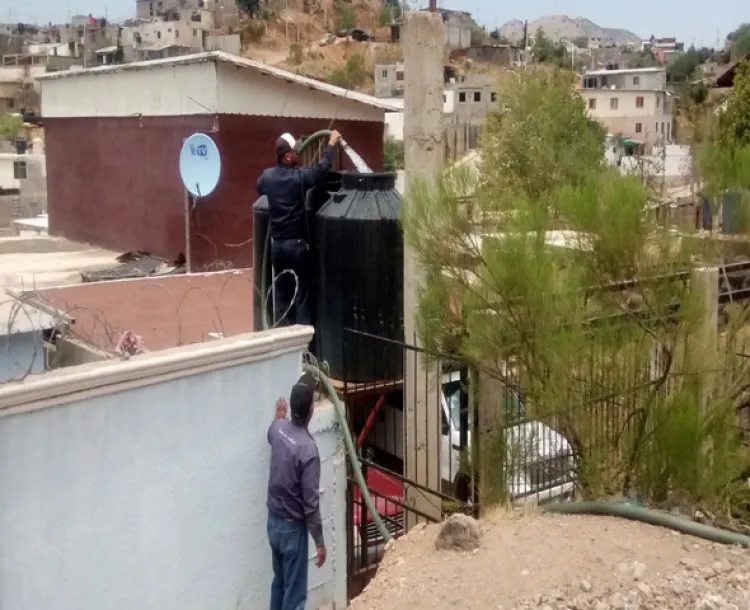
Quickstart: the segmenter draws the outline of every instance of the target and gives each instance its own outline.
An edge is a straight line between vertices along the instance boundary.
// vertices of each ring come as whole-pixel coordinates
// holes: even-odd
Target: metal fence
[[[404,342],[347,329],[344,343],[346,368],[343,381],[343,390],[350,429],[361,457],[360,462],[377,509],[392,536],[399,537],[418,522],[436,522],[453,512],[477,513],[476,487],[469,452],[472,425],[476,422],[469,399],[467,369],[454,359],[429,355],[422,349]],[[383,555],[384,542],[362,500],[360,491],[351,480],[348,509],[350,595],[355,595],[364,586]],[[414,409],[414,400],[421,406]]]

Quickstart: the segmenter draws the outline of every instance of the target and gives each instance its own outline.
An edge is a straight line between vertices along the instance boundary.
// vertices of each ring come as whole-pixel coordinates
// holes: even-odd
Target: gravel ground
[[[440,525],[417,528],[393,545],[373,581],[350,605],[351,610],[463,608],[509,610],[750,610],[750,550],[718,545],[656,527],[615,518],[580,516],[557,516],[536,514],[499,513],[482,522],[482,540],[480,548],[471,552],[435,551],[435,543]]]

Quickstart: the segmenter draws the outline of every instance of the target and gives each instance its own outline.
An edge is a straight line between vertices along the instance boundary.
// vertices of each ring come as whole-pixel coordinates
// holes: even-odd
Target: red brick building
[[[299,76],[266,65],[221,52],[213,52],[154,61],[49,74],[42,78],[42,113],[45,121],[50,233],[117,251],[143,250],[171,260],[186,250],[184,191],[178,171],[178,158],[184,139],[197,131],[212,135],[222,155],[222,173],[218,187],[190,213],[190,247],[193,269],[252,266],[252,204],[256,199],[256,182],[261,170],[275,163],[274,141],[284,131],[299,137],[333,125],[373,169],[382,169],[385,112],[398,110],[383,100]]]

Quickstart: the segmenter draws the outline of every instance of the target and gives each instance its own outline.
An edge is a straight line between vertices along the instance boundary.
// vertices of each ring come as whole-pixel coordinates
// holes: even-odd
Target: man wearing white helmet
[[[328,145],[318,165],[312,168],[299,168],[299,144],[291,134],[285,133],[277,139],[276,146],[277,165],[263,171],[257,185],[259,195],[268,197],[269,207],[271,243],[271,259],[276,277],[274,282],[275,300],[275,321],[276,325],[312,324],[309,296],[310,266],[305,206],[305,198],[308,190],[325,180],[332,167],[333,151],[341,136],[334,129],[331,133]]]

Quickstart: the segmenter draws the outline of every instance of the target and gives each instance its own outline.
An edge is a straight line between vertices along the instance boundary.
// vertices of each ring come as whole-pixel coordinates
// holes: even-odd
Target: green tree
[[[238,7],[252,18],[255,18],[260,12],[260,0],[237,0]]]
[[[538,63],[548,63],[562,67],[570,65],[567,52],[564,46],[560,44],[555,44],[552,40],[547,37],[542,28],[539,28],[536,33],[532,52],[535,59]]]
[[[381,6],[378,16],[378,21],[380,26],[385,26],[393,23],[394,19],[393,10],[390,5],[386,3]]]
[[[367,79],[366,63],[363,55],[358,53],[349,57],[345,65],[341,68],[334,70],[328,78],[328,82],[337,86],[348,89],[355,89],[364,84]]]
[[[744,23],[726,37],[728,41],[731,44],[733,56],[738,59],[743,57],[750,53],[750,23]]]
[[[23,119],[20,115],[14,114],[4,114],[0,116],[0,139],[7,140],[11,140],[20,135],[23,128]]]
[[[716,510],[745,484],[737,481],[749,461],[736,427],[735,387],[748,387],[750,368],[730,353],[709,358],[698,343],[702,302],[681,278],[656,280],[690,267],[693,253],[688,240],[676,240],[654,214],[646,214],[650,195],[640,180],[619,173],[603,164],[603,129],[589,120],[582,100],[571,94],[570,77],[559,71],[528,70],[514,87],[500,92],[497,110],[486,121],[478,168],[447,169],[435,179],[413,181],[403,209],[404,234],[423,271],[417,314],[417,329],[429,353],[457,353],[497,389],[490,393],[479,387],[483,400],[477,451],[496,468],[486,470],[483,503],[502,499],[504,468],[511,448],[504,426],[503,394],[509,386],[525,397],[527,416],[555,427],[574,445],[578,482],[584,494],[594,498],[638,492],[651,502],[683,501]],[[717,382],[706,408],[706,368],[733,371],[732,383]],[[612,284],[632,280],[632,294],[611,288]],[[554,245],[564,229],[566,247]],[[676,315],[673,311],[675,301],[682,304]]]
[[[685,53],[681,55],[670,64],[667,69],[667,77],[670,83],[683,83],[695,77],[697,68],[711,57],[712,51],[706,48],[696,49],[693,45]]]
[[[384,169],[387,171],[394,171],[404,169],[404,142],[396,140],[391,137],[385,139],[384,144]]]
[[[342,1],[338,1],[335,5],[336,27],[337,31],[347,30],[352,29],[357,27],[357,16],[352,6],[349,5]]]

